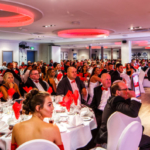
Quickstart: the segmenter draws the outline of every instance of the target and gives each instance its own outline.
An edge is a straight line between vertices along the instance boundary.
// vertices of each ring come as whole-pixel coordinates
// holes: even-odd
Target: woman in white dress
[[[94,88],[98,86],[99,86],[100,83],[98,82],[101,82],[101,78],[98,77],[98,76],[100,73],[100,69],[97,67],[95,67],[92,72],[91,76],[89,80],[88,86],[88,90],[90,97],[88,101],[88,104],[91,104],[94,94]]]

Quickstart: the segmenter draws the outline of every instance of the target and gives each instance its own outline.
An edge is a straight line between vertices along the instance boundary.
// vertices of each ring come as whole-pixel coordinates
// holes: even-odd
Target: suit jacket
[[[146,66],[140,68],[145,72],[146,71],[148,67]]]
[[[10,69],[6,69],[5,73],[4,74],[7,72],[8,72],[12,73],[15,79],[17,79],[21,84],[22,81],[19,75],[17,75],[14,71]]]
[[[31,78],[28,77],[28,79],[26,83],[25,82],[25,87],[26,85],[29,89],[29,87],[36,88],[38,89],[36,85],[34,83]],[[45,91],[47,91],[47,86],[45,82],[43,81],[41,81],[43,80],[39,78],[39,82]]]
[[[122,80],[122,77],[120,77],[120,73],[119,75],[118,71],[114,71],[111,75],[111,81],[112,83],[117,80]]]
[[[133,117],[137,117],[138,115],[139,110],[141,106],[141,103],[138,102],[133,100],[131,101],[130,99],[126,100],[122,97],[118,96],[113,96],[109,98],[106,105],[102,115],[102,121],[100,129],[98,134],[97,135],[96,139],[96,143],[107,143],[107,121],[111,114],[112,114],[117,111],[118,111],[128,116]]]
[[[57,88],[56,92],[57,90],[56,94],[59,95],[66,95],[68,91],[69,90],[73,92],[72,88],[69,81],[67,77],[65,78],[63,78],[59,83],[57,87]],[[83,82],[81,81],[79,77],[75,77],[77,78],[75,80],[79,90],[80,94],[81,94],[82,89],[86,87],[85,86]],[[82,103],[82,100],[81,101]]]

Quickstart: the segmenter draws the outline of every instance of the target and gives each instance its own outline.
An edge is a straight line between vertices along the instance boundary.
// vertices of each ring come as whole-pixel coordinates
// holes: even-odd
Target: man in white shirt
[[[73,92],[72,93],[76,90],[78,90],[80,95],[79,98],[81,101],[81,103],[84,103],[87,96],[87,92],[84,84],[79,78],[78,76],[77,78],[77,69],[74,67],[69,67],[67,71],[67,77],[63,78],[59,83],[57,87],[57,95],[66,95],[69,90]]]
[[[101,123],[102,114],[108,99],[111,95],[110,91],[111,81],[111,76],[107,73],[103,73],[101,77],[102,81],[101,83],[102,83],[101,85],[95,88],[94,89],[94,94],[92,102],[90,106],[93,110],[94,111],[97,122],[98,127],[100,127]]]
[[[40,80],[40,76],[38,70],[34,69],[33,68],[30,72],[27,82],[26,81],[25,86],[29,87],[36,88],[40,91],[47,91],[49,87],[47,83],[43,81],[42,80],[41,78]]]

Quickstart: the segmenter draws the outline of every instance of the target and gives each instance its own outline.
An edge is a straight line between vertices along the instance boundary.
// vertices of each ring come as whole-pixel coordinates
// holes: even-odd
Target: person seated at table
[[[36,68],[34,69],[38,70],[39,74],[41,79],[44,80],[44,75],[41,70],[41,67],[40,66],[36,66]]]
[[[127,86],[124,82],[120,81],[118,81],[113,84],[111,88],[111,95],[112,95],[107,101],[107,103],[104,109],[102,116],[102,121],[99,132],[98,133],[96,139],[95,138],[96,143],[100,144],[103,143],[107,143],[107,139],[108,135],[107,130],[107,123],[108,119],[113,113],[117,111],[122,113],[130,117],[134,118],[138,117],[138,115],[141,105],[141,100],[135,98],[135,92],[133,91],[129,91]],[[150,137],[146,135],[143,134],[141,140],[139,144],[140,150],[150,150]]]
[[[111,77],[112,83],[117,80],[122,80],[125,82],[126,82],[125,79],[122,79],[124,78],[120,77],[120,75],[123,71],[123,67],[122,64],[118,63],[117,65],[116,63],[116,71],[114,71],[111,75]]]
[[[134,72],[135,71],[131,68],[131,64],[129,63],[127,63],[126,66],[126,74],[130,76],[131,77]]]
[[[55,73],[54,69],[50,68],[51,69],[48,69],[45,79],[45,80],[49,85],[50,86],[52,87],[53,93],[52,91],[51,95],[56,95],[56,84],[54,79],[55,75]]]
[[[46,86],[49,85],[45,82],[41,80],[43,79],[40,79],[40,76],[38,70],[34,69],[32,69],[29,74],[29,76],[27,82],[26,81],[25,86],[29,87],[36,88],[40,91],[47,91],[49,87],[50,86]]]
[[[68,68],[67,73],[67,77],[62,79],[59,83],[57,87],[56,94],[59,95],[66,95],[69,90],[73,92],[76,90],[79,92],[79,101],[80,99],[81,103],[85,103],[85,100],[87,100],[87,96],[88,96],[84,83],[81,81],[79,77],[77,77],[77,69],[71,66],[71,67]]]
[[[57,63],[55,69],[54,68],[55,72],[55,76],[56,78],[59,73],[64,74],[64,72],[65,71],[61,70],[61,67],[60,63]]]
[[[17,124],[13,127],[12,136],[11,146],[11,150],[14,150],[19,146],[28,141],[30,141],[36,139],[44,139],[52,142],[56,144],[60,149],[60,150],[64,150],[64,147],[62,142],[60,133],[59,129],[56,124],[47,123],[43,121],[45,117],[49,118],[52,117],[53,109],[54,109],[52,101],[50,96],[49,93],[45,92],[41,92],[37,89],[33,89],[27,94],[25,99],[23,102],[23,109],[27,115],[30,113],[32,114],[32,118],[26,121],[21,122]]]
[[[79,72],[84,74],[83,75],[84,78],[85,76],[84,75],[87,74],[88,76],[86,77],[91,77],[89,76],[91,75],[88,71],[87,65],[83,65],[81,71]]]
[[[110,75],[114,72],[113,68],[113,64],[112,63],[108,63],[107,67],[108,65],[107,69],[103,69],[99,77],[102,77],[100,76],[104,73],[109,73]]]
[[[100,69],[99,68],[95,67],[92,72],[91,76],[88,83],[89,93],[90,97],[88,101],[88,104],[91,104],[93,98],[94,92],[94,88],[98,86],[99,86],[100,83],[98,83],[102,81],[101,78],[98,77],[98,76],[100,73]]]
[[[20,70],[18,69],[18,63],[17,62],[13,62],[13,69],[17,75],[18,74],[20,76]],[[16,71],[15,70],[16,70]]]
[[[3,77],[4,83],[1,87],[0,85],[0,92],[2,92],[3,96],[1,99],[1,101],[6,102],[9,97],[8,92],[7,91],[12,88],[16,91],[15,92],[12,98],[14,100],[15,99],[19,99],[17,98],[21,97],[21,95],[19,89],[17,85],[14,81],[14,78],[12,73],[8,72],[6,73],[5,73]]]

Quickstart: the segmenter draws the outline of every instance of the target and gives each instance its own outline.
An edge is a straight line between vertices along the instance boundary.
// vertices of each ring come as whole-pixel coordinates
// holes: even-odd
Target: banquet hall
[[[150,113],[150,104],[149,100],[150,94],[150,51],[149,0],[137,1],[129,0],[123,1],[113,0],[109,1],[103,0],[88,0],[84,1],[70,0],[0,0],[0,101],[0,150],[25,150],[29,149],[78,150],[150,150],[150,123],[149,119]]]

